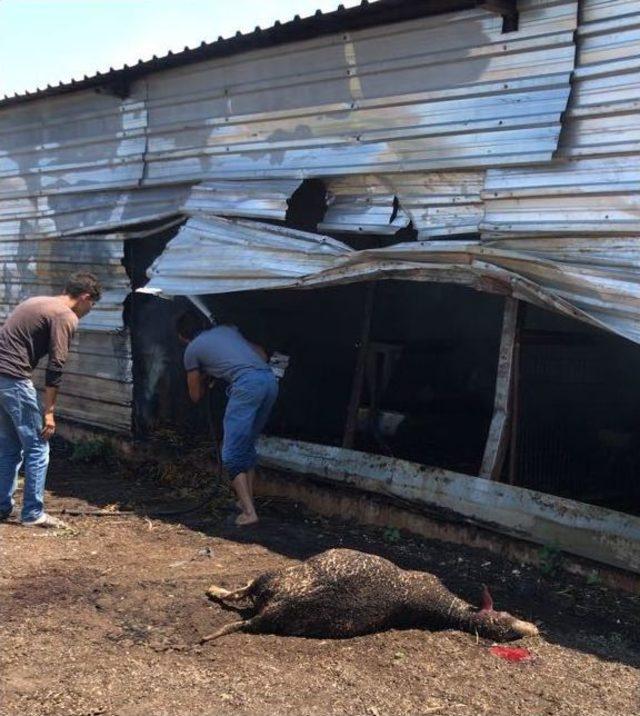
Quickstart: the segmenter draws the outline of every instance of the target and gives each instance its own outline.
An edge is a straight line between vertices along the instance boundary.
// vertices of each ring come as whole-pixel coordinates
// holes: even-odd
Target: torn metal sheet
[[[409,216],[419,240],[435,237],[474,233],[478,233],[484,210],[481,194],[485,179],[485,172],[449,172],[438,172],[408,173],[389,174],[384,177],[384,182],[393,189],[401,207]]]
[[[543,545],[562,545],[563,551],[622,569],[640,573],[640,518],[595,506],[530,490],[384,456],[368,454],[337,447],[264,436],[259,442],[258,449],[261,464],[269,467],[320,476],[329,480],[446,511],[485,528]]]
[[[329,237],[251,221],[211,217],[189,219],[147,272],[150,280],[143,292],[162,292],[168,295],[190,295],[220,293],[231,291],[277,288],[292,285],[301,277],[314,274],[333,265],[336,259],[351,251],[349,247]]]
[[[328,191],[335,197],[318,229],[322,231],[343,231],[393,234],[411,224],[416,231],[418,239],[459,234],[477,233],[483,216],[483,208],[481,194],[485,178],[485,172],[443,172],[431,172],[364,175],[332,179],[327,182]]]
[[[358,196],[343,195],[338,197],[331,203],[323,220],[318,226],[320,231],[366,233],[385,235],[395,235],[400,229],[408,227],[411,218],[402,209],[395,206],[396,198],[392,195]]]
[[[196,185],[192,188],[184,207],[185,212],[192,216],[228,216],[265,219],[285,220],[289,200],[302,183],[299,179],[264,179],[258,181],[206,181]]]
[[[387,247],[357,251],[328,237],[294,231],[256,222],[215,219],[191,219],[167,246],[148,272],[150,280],[144,290],[175,295],[210,294],[271,288],[307,288],[383,278],[461,283],[482,290],[492,290],[541,305],[640,342],[640,318],[637,307],[640,296],[640,276],[636,270],[617,268],[614,272],[601,265],[582,265],[575,253],[571,260],[559,253],[546,255],[543,245],[527,251],[506,247],[499,241],[423,241],[402,243]]]

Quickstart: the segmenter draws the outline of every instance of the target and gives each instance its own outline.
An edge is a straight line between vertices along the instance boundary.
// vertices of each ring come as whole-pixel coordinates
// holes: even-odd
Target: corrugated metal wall
[[[492,169],[488,171],[484,193],[485,215],[480,228],[489,246],[536,256],[554,268],[549,280],[556,296],[572,303],[591,317],[595,322],[639,343],[640,259],[640,112],[637,101],[640,90],[640,4],[624,0],[584,0],[580,5],[579,27],[577,33],[577,63],[572,82],[572,91],[559,145],[558,160],[544,167]],[[525,259],[516,267],[525,277],[536,280],[542,268]]]
[[[74,338],[58,400],[59,415],[94,426],[126,431],[130,428],[131,379],[131,358],[128,338],[122,323],[123,302],[129,290],[129,280],[120,262],[123,254],[123,236],[116,234],[96,235],[86,234],[75,238],[51,238],[33,237],[16,241],[0,241],[0,261],[2,266],[3,280],[0,290],[0,321],[20,301],[29,296],[60,293],[68,274],[80,267],[88,267],[97,274],[106,289],[102,299],[96,307],[81,323],[82,328]],[[35,379],[37,385],[44,382],[44,369],[37,369]]]
[[[463,168],[550,161],[557,145],[561,114],[565,110],[575,53],[576,2],[523,0],[518,32],[502,34],[502,17],[483,10],[461,12],[343,34],[207,62],[158,74],[148,79],[148,167],[145,183],[220,177],[331,176],[356,173]]]
[[[189,187],[138,188],[144,172],[146,113],[143,103],[85,92],[17,107],[0,112],[0,263],[4,280],[0,289],[0,320],[4,319],[17,303],[32,295],[61,293],[68,275],[79,268],[95,272],[106,289],[97,307],[81,323],[71,349],[57,405],[61,416],[88,425],[125,432],[130,431],[132,386],[130,342],[123,321],[123,303],[130,290],[130,282],[122,263],[125,239],[136,234],[103,232],[176,215],[182,209]],[[37,385],[43,382],[43,370],[35,375]]]
[[[411,223],[423,245],[394,247],[394,253],[351,255],[330,280],[341,281],[371,276],[424,276],[427,262],[429,280],[449,280],[515,294],[638,340],[638,177],[636,165],[640,127],[636,99],[640,82],[640,10],[630,0],[585,0],[581,2],[576,54],[577,1],[521,0],[518,31],[503,34],[501,17],[483,10],[466,11],[280,45],[158,72],[133,83],[128,99],[86,91],[0,108],[0,241],[6,281],[2,301],[4,314],[21,298],[42,290],[58,290],[65,268],[97,265],[112,293],[80,335],[111,367],[90,368],[104,382],[88,391],[69,375],[67,414],[88,422],[124,428],[129,398],[128,348],[122,334],[121,303],[129,286],[119,262],[124,238],[137,223],[189,215],[283,218],[287,193],[304,177],[321,177],[334,197],[321,231],[390,233]],[[478,232],[481,239],[447,244],[433,238]],[[193,182],[208,182],[189,195]]]

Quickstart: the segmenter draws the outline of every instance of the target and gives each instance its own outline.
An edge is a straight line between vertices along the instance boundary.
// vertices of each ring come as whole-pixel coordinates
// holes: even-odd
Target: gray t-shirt
[[[216,378],[224,379],[230,383],[234,381],[237,376],[248,369],[270,370],[268,364],[259,356],[251,345],[240,333],[237,327],[233,326],[220,325],[201,333],[188,344],[184,356],[184,366],[187,371],[198,370]]]

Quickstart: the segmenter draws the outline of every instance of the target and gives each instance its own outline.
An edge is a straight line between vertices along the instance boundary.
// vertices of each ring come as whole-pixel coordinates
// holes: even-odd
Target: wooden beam
[[[506,298],[505,302],[495,390],[494,409],[481,466],[479,476],[485,478],[496,480],[500,479],[508,442],[513,390],[514,358],[517,342],[519,303],[518,299]]]
[[[370,331],[375,291],[375,282],[371,281],[366,286],[363,316],[361,326],[361,331],[355,368],[342,445],[346,448],[353,447],[357,424],[358,412],[361,400],[364,383],[366,365],[370,339]]]
[[[521,302],[518,314],[514,351],[511,395],[512,393],[509,447],[509,458],[508,481],[510,485],[516,485],[518,481],[518,466],[517,462],[518,454],[519,428],[521,407],[520,402],[520,363],[522,340],[522,326],[524,322],[527,310],[527,303]]]

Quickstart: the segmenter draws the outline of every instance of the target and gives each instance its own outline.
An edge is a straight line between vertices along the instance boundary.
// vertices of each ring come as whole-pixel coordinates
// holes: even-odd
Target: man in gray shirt
[[[58,527],[63,526],[62,522],[44,512],[44,493],[49,454],[48,441],[55,431],[54,413],[57,394],[73,334],[80,319],[88,313],[101,295],[101,288],[95,276],[88,273],[76,273],[69,277],[64,293],[58,296],[43,296],[27,299],[17,306],[0,329],[0,521],[7,520],[12,513],[19,466],[24,463],[25,479],[21,520],[24,526]],[[42,415],[32,380],[33,371],[42,357],[49,354],[45,377],[44,405]]]
[[[235,326],[220,325],[204,330],[200,319],[189,312],[178,318],[177,331],[181,342],[186,345],[184,360],[189,392],[192,401],[197,402],[201,399],[211,378],[219,378],[230,384],[227,393],[229,397],[224,417],[223,428],[222,462],[236,492],[242,511],[236,520],[238,526],[250,525],[258,521],[253,498],[253,484],[257,459],[256,442],[266,423],[278,393],[278,385],[274,374],[266,361],[266,354],[262,348],[250,343],[243,337]]]

